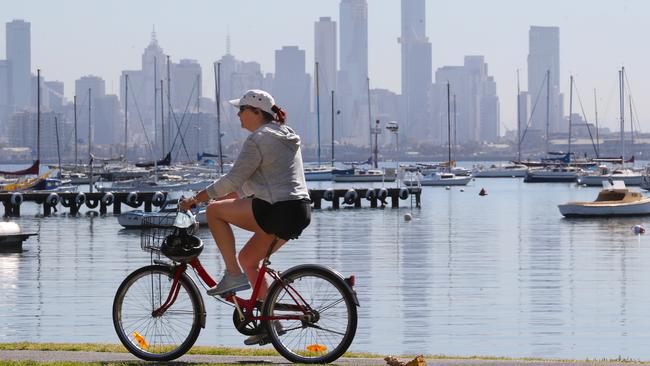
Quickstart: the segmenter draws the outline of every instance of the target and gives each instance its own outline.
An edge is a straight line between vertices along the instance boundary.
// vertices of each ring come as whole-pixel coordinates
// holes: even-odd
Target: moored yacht
[[[587,202],[569,202],[558,206],[560,213],[566,217],[586,217],[595,216],[606,217],[619,216],[642,215],[650,215],[650,198],[644,196],[639,192],[630,191],[625,185],[624,181],[602,181],[603,188],[599,193],[595,201]]]
[[[524,180],[527,183],[550,182],[575,182],[578,176],[583,173],[583,170],[574,166],[549,166],[551,167],[536,168],[532,168],[527,171]]]

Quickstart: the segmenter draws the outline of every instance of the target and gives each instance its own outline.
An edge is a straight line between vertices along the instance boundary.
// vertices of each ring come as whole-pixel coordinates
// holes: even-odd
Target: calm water
[[[358,333],[351,349],[385,354],[430,353],[453,355],[529,356],[580,359],[626,357],[650,361],[650,236],[635,236],[630,228],[635,224],[650,225],[650,218],[566,220],[561,217],[556,205],[569,200],[593,200],[598,190],[567,184],[525,184],[520,180],[481,179],[463,189],[424,188],[421,209],[413,209],[413,221],[405,222],[403,217],[411,208],[319,210],[313,214],[312,224],[300,239],[289,244],[271,259],[276,270],[304,263],[320,263],[357,276],[357,289],[361,303]],[[23,217],[16,220],[25,230],[41,233],[26,242],[23,254],[0,254],[0,339],[4,342],[28,340],[38,342],[119,342],[112,327],[111,306],[116,287],[128,273],[149,262],[149,256],[139,249],[139,232],[122,230],[115,217],[69,217],[64,214],[46,218],[38,217],[36,206],[23,206]],[[232,309],[207,298],[208,325],[199,338],[198,344],[241,346],[243,338],[231,325]],[[214,276],[224,270],[214,245],[208,245],[201,258]],[[236,232],[239,247],[248,238],[246,232]],[[211,244],[208,229],[202,229],[200,235]],[[488,196],[478,197],[479,189],[486,188]]]

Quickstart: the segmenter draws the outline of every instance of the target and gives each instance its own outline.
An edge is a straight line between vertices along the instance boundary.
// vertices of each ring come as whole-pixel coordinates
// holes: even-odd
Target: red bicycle
[[[233,322],[236,329],[244,335],[255,335],[265,330],[268,340],[283,357],[295,363],[329,363],[339,358],[348,349],[356,333],[358,300],[354,290],[355,276],[344,278],[341,274],[325,266],[310,264],[297,266],[281,272],[271,269],[269,259],[275,240],[271,243],[256,280],[250,299],[241,298],[232,293],[216,299],[234,307]],[[144,360],[157,361],[173,360],[183,355],[192,347],[205,325],[206,311],[202,296],[196,283],[188,273],[190,268],[207,287],[214,287],[216,283],[199,261],[198,255],[186,257],[166,254],[164,248],[172,239],[179,242],[180,248],[197,245],[189,239],[201,240],[184,232],[189,229],[187,224],[178,224],[180,215],[185,214],[179,212],[174,226],[170,228],[151,228],[142,230],[141,245],[143,249],[152,253],[152,264],[136,270],[126,277],[118,289],[113,302],[113,323],[120,341],[132,354]],[[256,300],[261,284],[267,274],[274,279],[261,306]],[[163,254],[171,256],[172,262],[160,260],[161,246]]]

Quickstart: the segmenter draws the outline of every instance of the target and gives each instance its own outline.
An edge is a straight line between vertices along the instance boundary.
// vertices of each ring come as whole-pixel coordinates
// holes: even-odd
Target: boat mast
[[[78,145],[77,124],[77,96],[75,95],[73,96],[74,114],[74,134],[75,138],[74,145],[75,168],[78,168]]]
[[[451,156],[451,114],[450,116],[451,111],[450,102],[450,84],[451,83],[447,82],[447,104],[448,134],[448,167],[450,172],[451,170],[452,165]]]
[[[156,145],[158,143],[158,83],[156,80],[158,79],[156,69],[157,62],[155,56],[153,59],[153,124],[154,136],[156,136],[154,140]],[[162,149],[163,155],[165,152],[165,140],[163,137],[163,144]],[[154,162],[158,159],[154,152]],[[163,136],[165,133],[163,130]]]
[[[171,96],[171,92],[170,87],[171,89],[170,68],[170,57],[171,56],[167,55],[167,86],[168,94],[167,92],[168,110],[168,132],[169,130],[168,137],[168,142],[170,147],[172,143],[171,130],[172,132],[172,117]]]
[[[197,152],[200,150],[200,143],[199,134],[201,122],[200,98],[201,96],[199,92],[200,88],[201,78],[200,73],[197,77],[196,86],[197,84],[197,115],[196,126],[197,140],[196,144]],[[187,155],[188,159],[191,163],[191,161],[185,145],[183,141],[183,145]]]
[[[163,145],[163,157],[165,156],[166,152],[165,148],[164,119],[164,108],[163,83],[163,79],[161,79],[160,82],[160,100],[161,106],[160,104],[161,112],[161,123],[163,134],[162,133]],[[168,130],[168,134],[171,135],[171,130]],[[171,151],[171,143],[170,146],[170,153]]]
[[[220,174],[223,174],[223,166],[222,143],[221,128],[220,107],[221,103],[220,102],[220,62],[218,62],[214,65],[215,81],[215,98],[217,110],[217,124],[218,142],[219,164],[220,170]]]
[[[92,193],[93,191],[93,159],[91,147],[91,137],[92,137],[91,133],[92,129],[91,114],[91,87],[88,90],[88,143],[89,165],[90,172],[89,177],[89,192]]]
[[[128,148],[127,148],[128,126],[128,74],[125,74],[125,107],[124,105],[125,111],[125,115],[124,136],[124,155],[125,161],[127,158]]]
[[[520,103],[521,99],[520,88],[519,71],[517,68],[517,144],[518,148],[517,157],[517,162],[521,164],[521,110]]]
[[[373,166],[376,170],[378,167],[378,135],[380,131],[380,127],[379,126],[380,122],[378,118],[376,121],[376,125],[375,130],[371,131],[374,135],[374,148],[373,152],[374,158],[374,162]]]
[[[320,168],[321,162],[321,154],[320,131],[320,110],[319,75],[319,62],[315,62],[316,86],[316,98],[317,120],[317,149],[318,165]]]
[[[546,78],[547,87],[546,104],[546,151],[548,154],[549,150],[549,138],[550,116],[550,69],[547,69]]]
[[[371,154],[372,152],[372,121],[371,116],[370,95],[370,86],[369,77],[367,77],[367,90],[368,108],[368,112],[369,132],[369,146],[371,150]]]
[[[594,101],[595,115],[596,135],[596,144],[597,148],[596,149],[596,154],[598,158],[599,156],[599,132],[598,119],[597,100],[596,90],[594,87]]]
[[[57,151],[59,170],[59,175],[60,177],[62,166],[61,161],[60,146],[59,133],[58,124],[58,120],[55,114],[54,118],[55,126],[56,139],[57,145]]]
[[[570,160],[571,158],[571,142],[572,122],[572,105],[573,85],[573,75],[571,75],[570,78],[570,89],[569,110],[569,132],[568,137],[569,135],[568,142],[568,154]]]
[[[456,98],[456,94],[453,94],[453,122],[454,132],[453,137],[454,135],[453,141],[454,139],[453,150],[454,156],[456,156],[457,152],[458,145],[457,144],[457,119]]]
[[[334,167],[335,160],[334,155],[334,125],[334,90],[332,90],[331,93],[331,163],[333,169]]]
[[[624,81],[623,76],[624,72],[624,68],[623,66],[619,72],[619,76],[620,110],[620,143],[622,156],[621,157],[624,162],[625,156],[624,133],[624,100]]]
[[[40,69],[37,69],[37,161],[40,161],[40,139],[41,115],[40,104],[41,106],[40,97]]]

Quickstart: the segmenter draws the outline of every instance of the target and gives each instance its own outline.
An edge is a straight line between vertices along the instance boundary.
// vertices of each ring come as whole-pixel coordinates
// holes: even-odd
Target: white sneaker
[[[231,292],[243,291],[251,288],[250,284],[246,275],[242,273],[242,274],[236,276],[230,275],[226,270],[224,275],[217,285],[207,290],[207,294],[211,296],[222,295]]]

